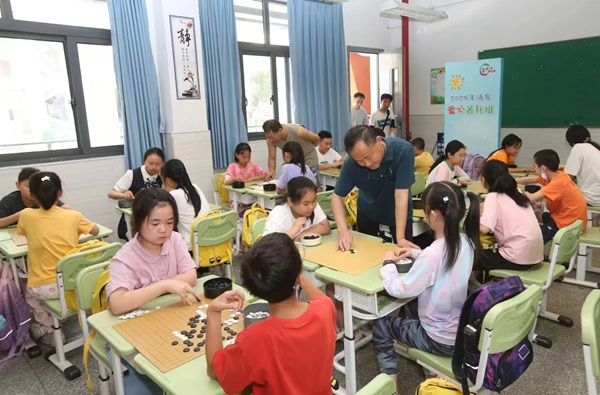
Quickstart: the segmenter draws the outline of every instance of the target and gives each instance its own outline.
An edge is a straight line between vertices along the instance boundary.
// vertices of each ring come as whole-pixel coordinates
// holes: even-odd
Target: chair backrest
[[[600,290],[592,290],[585,300],[582,307],[581,316],[582,338],[582,342],[584,346],[589,346],[590,348],[592,370],[593,374],[596,378],[600,377]]]
[[[351,224],[348,224],[349,221],[347,219],[347,224],[350,226],[355,224],[357,219],[357,204],[359,193],[358,189],[354,189],[345,197],[344,201],[344,205],[349,216],[351,220]]]
[[[495,354],[508,350],[516,345],[528,336],[532,336],[536,321],[539,307],[543,294],[542,288],[536,285],[531,285],[519,294],[492,307],[485,316],[482,327],[484,329],[492,332],[490,343],[489,354]],[[480,336],[479,349],[483,351],[485,336]]]
[[[91,310],[93,302],[92,295],[99,277],[108,267],[111,261],[107,261],[84,268],[77,274],[76,279],[75,292],[76,292],[78,307],[82,310]]]
[[[238,214],[234,211],[230,211],[201,219],[192,224],[192,232],[194,244],[201,247],[209,246],[213,246],[224,242],[230,240],[236,236],[237,230]]]
[[[394,380],[387,374],[381,373],[372,380],[364,387],[360,391],[356,392],[356,395],[391,395],[396,393],[396,388]]]
[[[333,214],[331,205],[331,201],[333,193],[333,190],[330,191],[322,192],[317,193],[317,202],[324,212],[326,216],[330,217]]]
[[[426,185],[426,181],[422,173],[419,173],[415,172],[414,174],[415,178],[415,182],[411,185],[410,190],[412,196],[416,196],[421,194],[424,192]]]
[[[552,246],[550,254],[551,259],[555,259],[555,262],[569,262],[576,254],[578,250],[580,237],[582,232],[583,221],[577,219],[574,223],[560,229],[553,238],[552,242]]]
[[[266,222],[267,218],[262,218],[257,220],[256,220],[252,226],[251,231],[253,243],[257,241],[262,236]]]
[[[107,245],[74,254],[67,255],[60,260],[57,264],[56,271],[62,278],[63,287],[64,291],[70,291],[75,289],[76,283],[76,276],[80,271],[89,266],[108,261],[113,257],[122,246],[122,244],[116,242]]]

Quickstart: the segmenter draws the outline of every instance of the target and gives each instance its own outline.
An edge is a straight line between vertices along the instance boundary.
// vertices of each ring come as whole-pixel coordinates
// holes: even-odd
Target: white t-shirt
[[[435,167],[430,173],[426,181],[426,186],[428,186],[432,183],[442,181],[448,181],[458,185],[458,181],[454,177],[460,178],[464,178],[469,179],[469,177],[460,166],[456,165],[451,169],[450,166],[446,161],[443,161]]]
[[[386,111],[383,113],[378,110],[374,111],[371,115],[370,122],[369,124],[377,127],[383,130],[387,138],[388,137],[395,137],[396,135],[392,133],[390,128],[392,120],[395,120],[395,116],[392,110],[390,109],[390,113],[388,118]],[[385,121],[387,117],[387,122]]]
[[[352,106],[351,111],[351,127],[362,125],[368,125],[369,123],[368,116],[365,109],[361,107],[358,109],[354,109]]]
[[[210,208],[207,200],[204,194],[196,184],[193,185],[200,196],[201,203],[201,207],[198,215],[195,215],[194,207],[189,201],[188,203],[184,190],[180,188],[170,192],[176,202],[179,214],[178,230],[187,246],[188,250],[191,250],[190,237],[192,222],[199,216],[208,212]]]
[[[277,206],[273,209],[267,218],[263,232],[263,236],[272,233],[284,233],[292,228],[296,220],[293,215],[290,207],[288,203]],[[314,217],[313,221],[307,220],[306,223],[298,233],[294,235],[294,239],[299,234],[327,219],[327,217],[318,203],[314,211]]]
[[[600,151],[591,144],[585,143],[579,143],[574,145],[567,160],[564,171],[568,174],[576,177],[578,186],[581,189],[588,204],[594,206],[600,206]]]
[[[341,159],[341,155],[338,153],[332,148],[329,149],[325,154],[321,154],[317,146],[316,152],[317,150],[318,162],[320,164],[331,164]]]
[[[128,170],[118,181],[113,188],[118,192],[123,193],[127,192],[131,187],[133,180],[133,170]],[[153,182],[159,177],[158,173],[154,175],[149,175],[145,168],[145,165],[141,165],[141,170],[144,181],[148,181]]]

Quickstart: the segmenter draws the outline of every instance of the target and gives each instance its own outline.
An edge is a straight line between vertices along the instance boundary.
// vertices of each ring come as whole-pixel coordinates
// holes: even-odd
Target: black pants
[[[530,265],[516,264],[506,259],[502,256],[497,248],[495,249],[487,249],[482,251],[479,261],[473,268],[474,271],[479,272],[475,278],[482,284],[489,280],[489,270],[500,269],[520,271],[526,271],[535,265]]]
[[[357,217],[357,222],[356,224],[359,232],[382,238],[388,242],[392,242],[397,244],[396,231],[396,226],[389,226],[391,235],[391,238],[382,231],[380,229],[380,224],[363,215],[358,210]],[[412,241],[412,216],[411,218],[407,218],[407,222],[405,232],[405,238],[410,241]],[[391,213],[391,215],[395,215],[395,213]]]

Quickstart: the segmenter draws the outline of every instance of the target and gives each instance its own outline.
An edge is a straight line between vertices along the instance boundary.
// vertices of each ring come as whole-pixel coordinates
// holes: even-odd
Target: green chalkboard
[[[502,127],[564,127],[575,123],[587,126],[600,126],[600,37],[500,49],[480,51],[478,59],[504,58]]]

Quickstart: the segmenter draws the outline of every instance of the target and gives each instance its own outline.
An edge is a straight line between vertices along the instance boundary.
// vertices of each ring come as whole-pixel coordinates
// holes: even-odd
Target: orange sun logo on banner
[[[463,77],[460,75],[452,75],[450,82],[450,89],[453,90],[460,90],[462,87],[464,81],[464,77]]]

